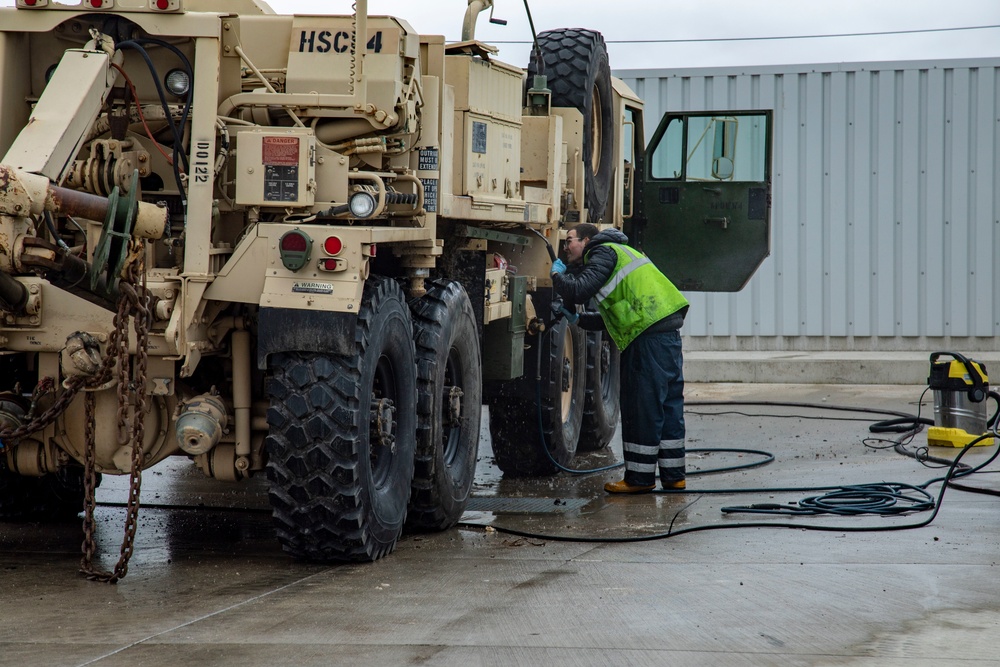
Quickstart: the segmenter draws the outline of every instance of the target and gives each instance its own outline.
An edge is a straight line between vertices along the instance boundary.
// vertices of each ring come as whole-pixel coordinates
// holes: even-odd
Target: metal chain
[[[114,583],[126,576],[130,559],[133,554],[140,502],[141,474],[144,463],[143,441],[147,398],[147,380],[146,376],[149,327],[151,323],[150,298],[145,281],[142,244],[136,260],[128,265],[119,284],[120,300],[108,348],[108,359],[118,361],[118,445],[125,446],[131,442],[132,449],[129,491],[123,540],[118,561],[111,572],[94,568],[93,557],[96,550],[94,535],[95,527],[93,516],[95,504],[96,477],[95,466],[94,398],[91,392],[86,395],[87,416],[85,458],[84,538],[80,570],[88,579]],[[128,322],[130,314],[134,315],[134,328],[136,336],[136,357],[133,380],[130,377],[128,342]],[[127,419],[129,399],[133,392],[136,399],[130,428]],[[106,374],[110,376],[111,364],[105,363]]]
[[[81,572],[86,568],[90,570],[95,549],[94,530],[95,532],[94,510],[96,503],[95,491],[97,486],[95,466],[95,449],[92,445],[95,441],[95,422],[96,418],[95,399],[93,392],[87,392],[84,397],[85,403],[85,432],[86,430],[84,453],[84,516],[83,525],[84,539],[81,547],[83,554],[81,561]]]
[[[0,430],[0,452],[16,444],[19,439],[29,434],[34,433],[45,428],[51,424],[63,413],[79,391],[87,383],[87,378],[80,376],[73,376],[67,380],[62,393],[58,395],[53,404],[39,416],[24,424],[13,429]],[[52,383],[52,378],[42,378],[38,384]],[[55,386],[51,385],[49,390],[55,392]]]
[[[112,378],[114,363],[118,363],[118,445],[133,444],[125,532],[119,560],[112,572],[95,569],[92,561],[96,550],[94,535],[96,525],[94,519],[96,482],[95,401],[93,392],[85,393],[84,508],[82,556],[80,569],[89,579],[115,583],[126,575],[130,558],[134,551],[134,542],[138,521],[139,498],[144,457],[143,447],[145,416],[147,409],[147,383],[148,335],[151,324],[150,295],[146,287],[144,264],[145,242],[137,242],[132,255],[136,260],[128,264],[119,283],[120,298],[107,348],[108,352],[98,372],[91,376],[70,376],[63,384],[63,390],[40,416],[33,416],[39,397],[48,392],[56,393],[56,382],[50,377],[41,377],[33,393],[29,421],[15,428],[0,429],[0,454],[17,443],[24,436],[43,430],[55,422],[65,411],[82,389],[100,387]],[[136,338],[136,356],[134,380],[130,379],[128,321],[133,313]],[[128,423],[128,408],[132,392],[136,398],[131,427]]]

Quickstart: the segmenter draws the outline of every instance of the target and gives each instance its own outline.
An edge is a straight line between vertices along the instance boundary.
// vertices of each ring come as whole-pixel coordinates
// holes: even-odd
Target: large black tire
[[[6,453],[0,450],[0,520],[12,521],[54,522],[75,519],[83,509],[84,488],[82,467],[75,465],[64,465],[57,471],[39,477],[23,476],[9,467]],[[0,410],[4,415],[0,428],[16,428],[25,420],[28,401],[8,391],[0,395]],[[10,364],[5,364],[5,370],[8,374],[7,378],[16,377],[17,367],[10,368]],[[96,478],[96,485],[100,484],[100,474]]]
[[[604,39],[599,32],[581,29],[559,29],[539,33],[537,38],[544,65],[542,73],[546,74],[553,106],[577,108],[583,116],[583,155],[586,191],[584,205],[589,210],[589,222],[597,223],[604,218],[613,182],[615,146],[614,115],[610,67]],[[537,73],[536,58],[532,57],[528,69],[529,78]]]
[[[617,347],[606,333],[598,331],[587,332],[585,400],[582,426],[577,448],[578,452],[591,452],[600,450],[608,446],[616,430],[620,415],[620,353]]]
[[[538,353],[543,355],[541,367],[541,387],[535,380],[536,357],[525,358],[525,380],[511,383],[508,388],[489,400],[489,414],[491,438],[496,465],[507,475],[515,477],[552,475],[560,470],[552,461],[567,467],[575,455],[583,417],[585,362],[585,333],[562,318],[541,336]],[[546,455],[544,445],[551,456]]]
[[[5,457],[0,453],[0,520],[9,521],[54,522],[73,520],[83,509],[84,488],[83,481],[83,469],[78,466],[65,466],[57,472],[38,477],[22,476],[9,470]],[[100,474],[96,483],[100,484]]]
[[[356,354],[350,356],[297,352],[272,354],[270,368],[267,452],[269,492],[278,539],[286,551],[299,558],[318,561],[372,561],[391,553],[403,528],[413,472],[416,423],[416,376],[410,314],[400,287],[393,281],[374,277],[366,283],[355,334]]]
[[[461,284],[451,281],[435,281],[427,294],[411,303],[417,359],[417,435],[414,474],[407,526],[416,530],[443,530],[455,525],[465,510],[475,475],[482,408],[482,383],[481,360],[476,317],[468,296]]]
[[[4,456],[0,453],[0,520],[11,521],[22,519],[28,510],[27,495],[25,491],[25,483],[27,479],[9,470]]]
[[[48,474],[33,480],[37,486],[37,492],[34,514],[37,519],[55,521],[73,520],[84,509],[83,504],[85,492],[83,467],[72,465],[63,466],[58,472]],[[101,482],[101,474],[95,474],[95,489],[99,487]]]

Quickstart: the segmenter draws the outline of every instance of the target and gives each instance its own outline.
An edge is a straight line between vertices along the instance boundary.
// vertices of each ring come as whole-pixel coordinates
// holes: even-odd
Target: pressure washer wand
[[[526,227],[526,229],[540,238],[545,245],[549,256],[551,261],[555,262],[557,258],[557,254],[551,244],[548,240],[542,233],[535,229],[531,227]]]
[[[575,324],[579,318],[579,314],[569,311],[563,304],[561,298],[552,300],[552,308],[557,320],[560,316],[565,316],[568,320],[570,324]],[[557,260],[557,255],[551,244],[545,236],[533,228],[526,226],[526,229],[540,238],[545,245],[551,261],[554,262]]]

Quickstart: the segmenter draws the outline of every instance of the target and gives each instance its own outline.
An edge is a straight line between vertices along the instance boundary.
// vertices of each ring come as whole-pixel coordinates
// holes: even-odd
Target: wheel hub
[[[446,425],[453,427],[459,426],[462,414],[462,400],[464,393],[460,387],[456,386],[444,387],[444,399],[443,403],[444,409],[443,420]]]
[[[395,422],[394,418],[395,408],[393,400],[382,398],[384,399],[373,399],[371,404],[370,435],[371,444],[386,447],[395,452]]]

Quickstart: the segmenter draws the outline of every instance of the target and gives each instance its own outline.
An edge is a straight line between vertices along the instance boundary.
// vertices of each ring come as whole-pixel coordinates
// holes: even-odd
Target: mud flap
[[[259,313],[258,326],[257,364],[259,369],[266,369],[268,355],[279,352],[305,352],[328,353],[344,356],[353,356],[356,352],[355,338],[357,315],[353,313],[346,313],[280,308],[262,308]]]

